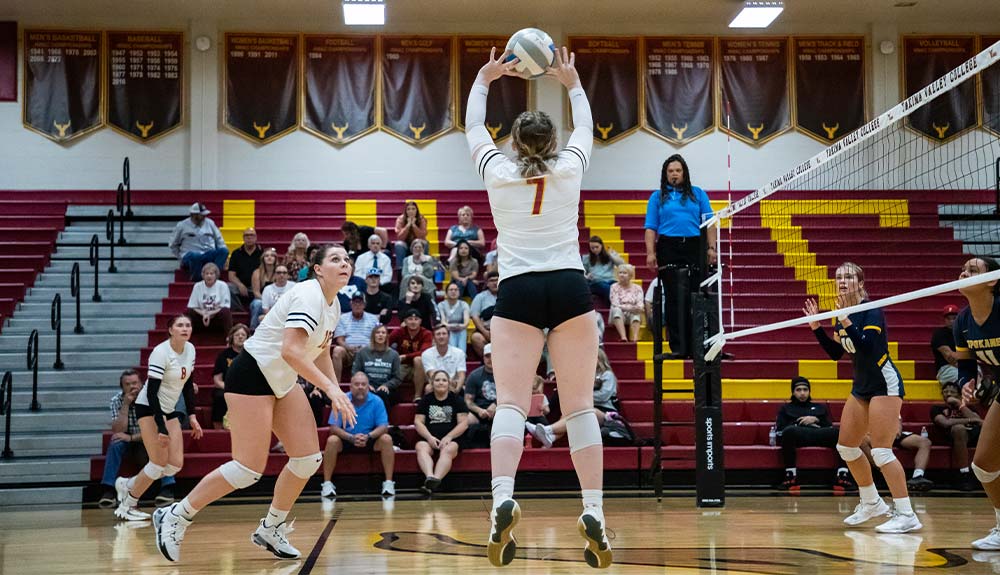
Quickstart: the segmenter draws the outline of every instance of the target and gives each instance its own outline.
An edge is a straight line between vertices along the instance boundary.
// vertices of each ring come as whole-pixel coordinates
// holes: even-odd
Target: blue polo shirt
[[[331,426],[342,427],[347,432],[353,434],[369,434],[376,428],[383,425],[388,425],[388,417],[384,402],[376,395],[372,393],[368,393],[365,403],[361,405],[354,404],[357,415],[356,425],[345,427],[341,424],[339,415],[335,412],[331,412],[329,423]]]
[[[645,229],[655,230],[659,236],[680,237],[694,237],[700,235],[700,223],[712,217],[713,211],[707,194],[700,188],[692,185],[694,200],[689,199],[682,201],[683,196],[681,192],[675,190],[672,186],[668,186],[668,196],[665,202],[660,202],[661,190],[655,190],[648,201],[645,225]]]

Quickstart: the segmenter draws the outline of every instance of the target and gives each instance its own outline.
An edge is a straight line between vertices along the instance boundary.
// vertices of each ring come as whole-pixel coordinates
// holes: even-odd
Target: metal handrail
[[[91,239],[90,245],[89,258],[90,265],[92,265],[94,269],[94,293],[92,297],[92,301],[101,303],[102,299],[99,292],[99,239],[98,235],[94,234]]]
[[[125,156],[123,164],[123,171],[122,182],[125,194],[126,209],[124,215],[125,216],[131,219],[134,215],[131,206],[131,196],[130,173],[130,165],[129,158]]]
[[[81,306],[80,297],[81,293],[80,272],[80,267],[78,262],[74,262],[71,272],[71,296],[75,298],[76,316],[76,324],[74,328],[74,333],[81,334],[85,331],[81,323]]]
[[[114,231],[114,211],[109,209],[107,213],[106,222],[106,238],[109,242],[110,254],[110,263],[108,269],[108,273],[117,273],[117,268],[114,263],[115,259],[114,250],[115,252]],[[120,219],[123,223],[124,218]]]
[[[0,459],[11,459],[14,454],[10,447],[11,421],[12,385],[12,372],[6,371],[3,375],[0,385],[0,415],[5,415],[5,428],[4,447],[2,453],[0,453]]]
[[[119,183],[116,196],[116,209],[119,214],[119,234],[118,245],[124,245],[127,243],[124,237],[124,228],[125,214],[123,213],[124,205],[124,189],[123,184]],[[114,211],[110,209],[108,218],[110,221],[109,226],[112,230],[110,234],[113,236],[113,227]],[[113,242],[113,237],[108,239]]]
[[[51,329],[55,330],[56,338],[56,357],[53,368],[61,371],[65,367],[61,357],[61,315],[62,309],[61,294],[56,293],[53,299],[51,307]]]
[[[32,376],[33,380],[32,387],[32,399],[30,409],[33,412],[41,411],[41,407],[37,399],[38,377],[39,333],[37,329],[34,329],[29,336],[27,351],[27,369],[32,371]]]

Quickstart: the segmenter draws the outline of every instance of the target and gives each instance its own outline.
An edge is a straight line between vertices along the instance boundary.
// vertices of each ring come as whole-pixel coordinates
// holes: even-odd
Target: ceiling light
[[[343,0],[343,4],[344,21],[346,25],[384,25],[385,21],[385,4],[384,0]]]
[[[778,16],[783,11],[784,5],[783,1],[773,0],[747,0],[739,14],[729,23],[729,28],[765,28],[771,24]]]

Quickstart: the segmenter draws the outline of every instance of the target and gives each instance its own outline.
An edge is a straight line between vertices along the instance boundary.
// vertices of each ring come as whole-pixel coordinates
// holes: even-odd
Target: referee
[[[648,203],[645,224],[646,263],[649,268],[658,274],[661,284],[665,286],[666,320],[671,351],[674,357],[690,357],[688,318],[680,316],[677,310],[689,308],[677,304],[685,294],[680,293],[682,270],[687,270],[690,277],[688,291],[695,291],[700,280],[700,225],[704,220],[712,217],[713,213],[708,196],[700,187],[692,186],[688,166],[681,155],[675,154],[667,158],[662,166],[660,188],[652,193]],[[710,229],[708,235],[708,259],[710,265],[716,262],[715,230]]]

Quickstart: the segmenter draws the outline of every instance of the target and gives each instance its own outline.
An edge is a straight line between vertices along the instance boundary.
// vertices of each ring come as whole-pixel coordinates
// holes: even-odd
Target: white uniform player
[[[154,416],[159,424],[167,415],[176,417],[174,408],[183,392],[186,383],[193,373],[196,356],[195,346],[188,341],[184,343],[184,351],[179,354],[171,348],[169,339],[157,345],[151,352],[148,360],[147,379],[136,399],[135,404],[150,407],[158,407],[162,416],[158,417],[154,410]],[[150,380],[160,380],[154,383],[156,400],[151,404],[149,396]],[[194,412],[194,405],[186,405],[188,412]],[[165,427],[160,431],[165,434]]]

